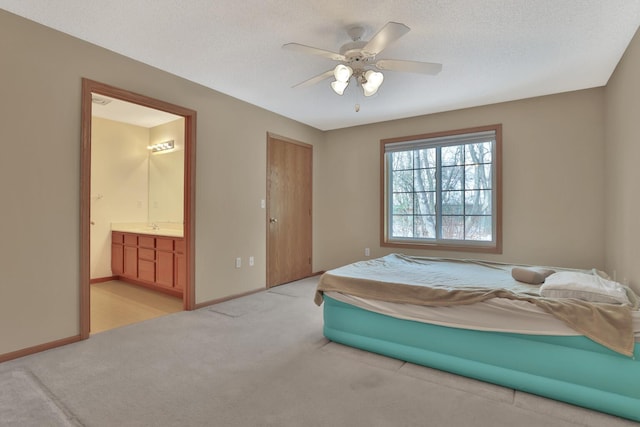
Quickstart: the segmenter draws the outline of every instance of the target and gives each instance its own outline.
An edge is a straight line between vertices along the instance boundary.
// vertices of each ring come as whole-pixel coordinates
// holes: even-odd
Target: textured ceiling
[[[640,24],[640,0],[412,0],[398,1],[327,0],[321,1],[287,0],[122,0],[100,1],[72,0],[0,0],[1,8],[240,99],[323,130],[338,128],[605,85]],[[282,44],[294,42],[334,51],[349,40],[345,28],[354,24],[364,25],[366,40],[388,21],[402,22],[412,30],[378,55],[377,59],[389,58],[443,63],[443,71],[435,76],[386,71],[383,85],[375,96],[366,99],[352,83],[342,97],[330,90],[329,79],[311,87],[292,89],[293,85],[336,66],[334,61],[281,49]],[[361,105],[359,113],[353,108],[356,103]]]

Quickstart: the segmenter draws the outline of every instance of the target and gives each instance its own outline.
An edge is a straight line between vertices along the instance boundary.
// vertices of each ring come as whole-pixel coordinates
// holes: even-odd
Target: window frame
[[[380,140],[380,245],[385,247],[442,250],[472,252],[502,253],[502,124],[497,124],[484,126],[384,139]],[[427,139],[449,139],[451,141],[436,143],[432,146],[441,146],[461,145],[465,143],[464,137],[474,133],[489,132],[495,132],[495,141],[492,162],[494,192],[492,213],[493,219],[493,241],[453,240],[419,241],[415,239],[391,239],[390,234],[390,202],[391,182],[387,165],[387,147],[401,143],[408,146],[414,141],[416,145],[424,145]],[[460,138],[460,143],[456,144],[456,136]]]

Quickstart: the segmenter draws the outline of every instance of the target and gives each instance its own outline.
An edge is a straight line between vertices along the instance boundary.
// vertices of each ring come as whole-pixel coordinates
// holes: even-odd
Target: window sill
[[[433,243],[427,243],[395,242],[389,242],[383,241],[380,246],[384,247],[425,250],[438,250],[462,252],[485,253],[502,254],[502,247],[500,243],[493,245],[473,245],[455,244]]]

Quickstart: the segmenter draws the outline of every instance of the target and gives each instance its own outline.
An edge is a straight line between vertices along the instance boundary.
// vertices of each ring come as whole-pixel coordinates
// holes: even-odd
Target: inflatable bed
[[[640,422],[640,314],[637,296],[629,288],[610,280],[603,272],[513,265],[482,261],[416,257],[393,254],[380,258],[356,263],[328,271],[321,276],[315,296],[316,305],[324,305],[324,335],[332,341],[406,361],[442,370],[634,420]]]

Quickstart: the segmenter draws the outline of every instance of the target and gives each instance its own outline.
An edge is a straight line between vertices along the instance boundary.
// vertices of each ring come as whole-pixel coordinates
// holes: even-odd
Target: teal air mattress
[[[630,358],[610,350],[582,336],[549,336],[479,331],[454,328],[395,318],[356,307],[333,299],[324,295],[324,335],[332,341],[395,358],[573,404],[640,422],[640,343],[635,344],[634,358]]]

